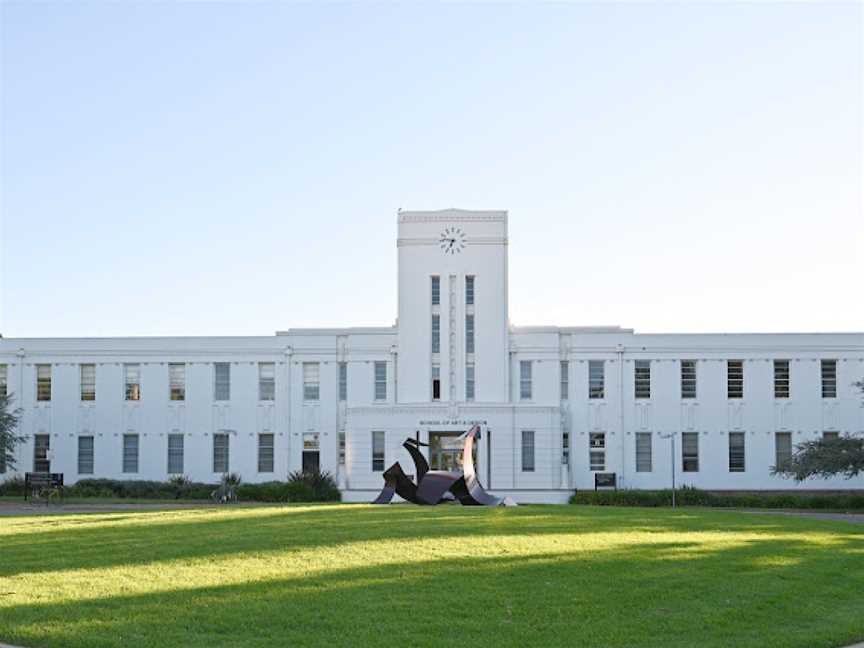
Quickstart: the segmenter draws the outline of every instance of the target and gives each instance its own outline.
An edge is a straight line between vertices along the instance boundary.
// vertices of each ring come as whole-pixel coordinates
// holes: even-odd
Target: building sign
[[[469,427],[475,425],[487,425],[487,421],[485,420],[450,419],[442,419],[440,420],[422,420],[417,424],[420,426],[454,426]]]

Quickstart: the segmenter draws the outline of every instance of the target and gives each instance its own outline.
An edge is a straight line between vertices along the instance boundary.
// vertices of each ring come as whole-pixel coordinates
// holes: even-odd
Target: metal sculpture
[[[415,439],[409,438],[402,444],[413,460],[417,477],[416,484],[403,470],[398,461],[383,473],[385,485],[372,504],[388,504],[396,493],[404,500],[420,505],[434,505],[454,499],[467,506],[512,506],[516,504],[509,498],[498,498],[488,493],[481,484],[477,476],[473,460],[473,452],[475,441],[481,438],[480,425],[475,425],[463,435],[462,471],[450,471],[430,470],[428,463],[419,448],[426,445]]]

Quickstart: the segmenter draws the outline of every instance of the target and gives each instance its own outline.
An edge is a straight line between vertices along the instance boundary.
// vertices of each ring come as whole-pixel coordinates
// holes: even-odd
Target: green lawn
[[[43,516],[0,517],[0,640],[32,646],[133,648],[143,646],[211,647],[358,646],[692,646],[836,646],[864,639],[864,525],[718,511],[535,506],[506,509],[394,506],[308,506],[238,507]]]

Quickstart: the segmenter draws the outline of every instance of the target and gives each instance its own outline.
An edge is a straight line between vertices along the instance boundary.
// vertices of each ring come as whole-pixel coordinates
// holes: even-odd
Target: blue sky
[[[831,331],[864,330],[862,166],[862,5],[807,3],[528,4],[38,3],[2,2],[2,75],[0,103],[0,331],[5,336],[265,334],[295,326],[391,325],[396,317],[396,209],[505,208],[510,211],[510,317],[513,324],[618,324],[646,332]]]

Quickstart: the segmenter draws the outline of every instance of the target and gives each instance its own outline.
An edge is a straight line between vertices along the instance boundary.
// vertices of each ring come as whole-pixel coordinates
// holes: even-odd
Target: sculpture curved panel
[[[414,463],[417,476],[416,485],[405,473],[397,461],[382,474],[386,483],[372,504],[387,504],[392,500],[393,494],[397,494],[405,500],[417,504],[434,505],[447,501],[447,493],[451,494],[463,505],[470,506],[483,505],[487,506],[516,505],[508,497],[505,501],[488,493],[478,479],[473,461],[473,452],[475,441],[480,439],[480,425],[475,425],[463,435],[463,453],[462,472],[430,470],[427,460],[419,450],[419,446],[424,445],[416,439],[408,438],[402,445],[411,456]]]

